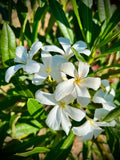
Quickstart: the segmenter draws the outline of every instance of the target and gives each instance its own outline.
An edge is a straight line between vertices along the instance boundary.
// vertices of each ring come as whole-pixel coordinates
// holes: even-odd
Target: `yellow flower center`
[[[82,81],[81,77],[77,77],[76,75],[74,82],[74,83],[78,85],[78,84],[82,83]]]
[[[90,120],[90,125],[94,125],[94,121],[92,120]]]
[[[63,102],[60,102],[60,108],[61,106],[63,110],[65,108],[65,104],[66,104],[63,100]]]
[[[47,73],[51,73],[51,69],[49,68],[47,68],[46,71]]]

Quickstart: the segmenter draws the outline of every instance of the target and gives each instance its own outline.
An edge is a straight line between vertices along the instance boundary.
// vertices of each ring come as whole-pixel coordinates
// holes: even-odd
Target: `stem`
[[[98,136],[96,140],[95,138],[95,142],[103,158],[103,160],[107,160],[105,159],[110,160],[111,160],[111,158],[108,153],[104,146],[102,145],[102,141],[100,137]]]
[[[19,41],[19,45],[23,45],[22,44],[23,39],[26,26],[28,18],[28,13],[24,21],[23,25],[21,29]]]

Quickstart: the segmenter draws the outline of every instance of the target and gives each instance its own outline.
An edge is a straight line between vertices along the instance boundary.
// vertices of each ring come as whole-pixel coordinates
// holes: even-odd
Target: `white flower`
[[[47,125],[52,129],[55,130],[60,130],[61,128],[62,126],[62,129],[66,132],[67,136],[71,127],[71,123],[69,117],[76,121],[81,121],[85,116],[85,112],[77,108],[72,107],[68,105],[74,98],[71,96],[66,97],[60,101],[56,101],[54,97],[54,94],[46,93],[38,90],[35,95],[35,97],[41,104],[50,105],[54,105],[53,109],[50,111],[46,120]]]
[[[100,126],[106,126],[111,127],[109,126],[114,127],[116,123],[117,122],[113,121],[108,123],[103,121],[104,122],[98,122],[96,121],[100,118],[100,114],[101,114],[101,117],[103,113],[104,115],[104,112],[102,111],[99,115],[98,111],[99,113],[99,109],[96,113],[95,111],[95,115],[93,120],[87,120],[84,124],[79,127],[73,127],[72,129],[74,134],[79,136],[83,136],[80,138],[80,141],[83,141],[92,139],[94,135],[94,139],[95,138],[100,134],[104,131],[103,130]]]
[[[38,50],[42,47],[42,43],[40,42],[35,42],[32,46],[29,52],[27,54],[27,49],[23,46],[18,46],[16,49],[16,56],[14,60],[14,62],[18,63],[22,63],[17,65],[12,66],[9,68],[7,70],[5,74],[5,81],[8,82],[9,82],[12,76],[21,68],[23,68],[24,71],[30,74],[38,72],[38,71],[40,67],[38,63],[36,61],[32,60],[33,57]]]
[[[106,80],[102,80],[102,84],[105,86],[106,92],[105,92],[102,90],[96,92],[93,98],[93,102],[96,103],[101,103],[103,106],[103,108],[109,111],[113,110],[116,106],[116,105],[111,102],[114,100],[115,93],[113,89],[110,90],[109,82]]]
[[[65,74],[71,77],[71,78],[64,81],[58,84],[55,91],[55,96],[56,100],[60,100],[66,96],[67,96],[71,94],[76,98],[77,98],[78,103],[83,107],[87,105],[90,101],[90,95],[87,89],[87,88],[91,88],[95,90],[97,90],[99,87],[101,83],[101,82],[100,78],[88,77],[86,77],[89,71],[89,65],[87,63],[79,62],[78,67],[78,73],[77,71],[72,63],[68,62],[64,63],[63,63],[61,67],[61,71]],[[63,78],[64,80],[64,77]]]
[[[58,38],[58,40],[61,45],[63,49],[63,50],[58,47],[54,45],[47,45],[42,47],[43,50],[49,52],[56,52],[62,54],[67,60],[74,55],[74,54],[71,48],[71,44],[69,39],[63,37],[59,37],[61,38]],[[91,52],[89,51],[91,50],[86,49],[87,47],[86,43],[82,41],[77,41],[72,47],[77,50],[78,53],[82,53],[88,56],[89,56]]]
[[[57,56],[59,55],[53,56],[49,53],[44,51],[42,51],[41,55],[43,63],[44,64],[40,63],[40,68],[38,72],[39,73],[34,74],[34,76],[32,82],[33,84],[38,85],[42,83],[49,75],[55,80],[58,82],[62,81],[62,78],[60,72],[60,66],[62,62],[63,59],[63,63],[64,62],[63,58],[61,61],[61,58],[59,62],[59,58],[61,57]]]

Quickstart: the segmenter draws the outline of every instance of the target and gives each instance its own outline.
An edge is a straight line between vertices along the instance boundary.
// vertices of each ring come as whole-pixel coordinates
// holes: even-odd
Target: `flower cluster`
[[[46,105],[53,106],[51,110],[48,114],[46,121],[46,123],[50,128],[54,130],[58,130],[63,129],[68,136],[71,126],[74,134],[81,136],[81,141],[91,139],[94,135],[95,139],[103,130],[100,126],[115,126],[115,121],[109,122],[102,121],[105,116],[113,109],[116,107],[115,104],[112,103],[115,95],[114,90],[110,88],[109,82],[106,80],[102,80],[98,77],[89,77],[89,72],[90,66],[85,62],[79,61],[74,63],[70,62],[71,57],[74,56],[73,47],[79,54],[83,54],[88,56],[92,53],[87,48],[86,43],[82,41],[78,41],[73,45],[71,46],[69,39],[61,37],[57,39],[62,47],[62,49],[54,45],[47,45],[43,46],[41,42],[35,42],[28,53],[26,48],[22,46],[18,46],[16,49],[16,56],[14,60],[15,62],[20,64],[15,65],[8,68],[6,72],[5,77],[6,82],[9,82],[12,76],[22,67],[24,72],[29,74],[33,74],[32,84],[39,85],[45,81],[48,76],[52,80],[56,82],[55,90],[51,93],[44,92],[41,90],[36,91],[35,98],[42,104]],[[94,119],[89,118],[86,114],[86,108],[90,103],[94,103],[96,107],[94,112]],[[42,63],[39,63],[33,60],[33,56],[41,49],[41,55]],[[85,119],[85,123],[84,123],[78,127],[72,126],[72,119],[73,121],[79,122]],[[95,94],[91,96],[89,88],[95,91]],[[101,104],[101,108],[97,107],[98,104]],[[52,55],[54,51],[56,53],[53,55]]]

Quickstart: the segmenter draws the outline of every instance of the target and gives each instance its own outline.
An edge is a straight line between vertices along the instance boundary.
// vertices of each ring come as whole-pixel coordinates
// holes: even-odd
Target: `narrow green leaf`
[[[102,34],[101,32],[101,39],[103,39],[109,36],[113,30],[117,25],[120,21],[120,13],[119,15],[120,11],[120,5],[115,11],[110,19],[106,25],[106,26],[104,30]]]
[[[71,43],[73,43],[74,37],[72,29],[71,29],[67,19],[63,10],[59,3],[60,2],[58,2],[55,0],[49,0],[49,2],[50,10],[51,10],[54,17],[55,17],[59,27],[61,31],[64,36],[65,37],[69,39],[70,39]]]
[[[10,144],[5,147],[4,152],[6,152],[11,154],[14,153],[12,154],[24,152],[27,150],[29,150],[27,149],[33,146],[33,145],[36,146],[40,145],[42,143],[43,144],[48,137],[48,135],[44,135],[40,136],[31,136],[26,138],[21,141],[15,140],[17,141],[13,140],[14,143],[11,142]]]
[[[120,136],[119,138],[120,132],[120,125],[118,122],[114,128],[112,128],[106,127],[105,132],[107,140],[107,144],[109,145],[110,149],[111,152],[115,160],[118,160],[120,157],[120,153],[119,155],[120,151]]]
[[[101,47],[107,44],[116,38],[120,35],[120,30],[113,32],[112,34],[105,38],[106,39],[101,40],[101,42],[99,42],[99,44],[95,47],[97,48]]]
[[[77,6],[76,0],[70,0],[72,1],[73,9],[77,19],[81,32],[84,39],[86,41],[84,30],[82,24],[79,14]]]
[[[43,119],[47,116],[45,116],[46,113],[43,107],[37,100],[33,99],[29,99],[27,103],[28,112],[29,112],[32,117],[33,115],[33,119],[34,117],[35,119],[39,117],[41,118],[39,119]]]
[[[114,110],[110,111],[108,115],[102,120],[104,121],[110,121],[114,120],[114,119],[119,117],[120,115],[120,107],[115,108]]]
[[[45,160],[49,160],[47,159],[53,160],[51,159],[58,160],[66,160],[67,157],[71,149],[75,136],[72,131],[71,131],[67,138],[64,140],[65,139],[62,140],[52,149],[51,150],[47,155],[45,158]]]
[[[50,150],[48,148],[42,147],[36,147],[32,150],[27,152],[22,153],[18,153],[15,155],[26,157],[36,154],[48,152]]]
[[[98,13],[100,21],[101,22],[103,22],[105,19],[105,13],[104,0],[99,0],[97,1],[98,7]]]
[[[73,51],[78,61],[81,61],[86,62],[86,61],[83,57],[82,55],[81,57],[81,54],[77,52],[74,48],[71,48]]]
[[[15,36],[12,30],[8,24],[4,24],[2,30],[1,35],[1,39],[0,50],[2,57],[3,65],[6,67],[10,66],[12,64],[11,59],[12,61],[15,57],[16,47],[16,43]]]
[[[101,53],[105,55],[106,54],[114,53],[120,51],[120,39],[114,43],[111,47],[105,50],[105,52]]]
[[[32,36],[32,42],[35,42],[37,38],[38,30],[40,20],[42,17],[43,15],[44,17],[44,13],[45,14],[47,10],[47,6],[45,4],[42,8],[40,7],[39,6],[35,14],[34,19],[33,27]]]

